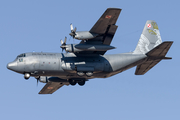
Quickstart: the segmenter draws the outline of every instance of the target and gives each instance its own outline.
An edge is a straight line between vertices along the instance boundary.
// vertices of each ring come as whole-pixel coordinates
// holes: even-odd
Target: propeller
[[[39,79],[37,79],[37,87],[38,85]]]
[[[77,28],[75,27],[73,31],[73,26],[74,25],[70,24],[71,33],[68,34],[73,37],[74,40],[75,37]]]
[[[60,48],[61,46],[62,49],[62,53],[65,48],[66,50],[66,45],[67,37],[65,37],[64,41],[64,43],[62,39],[60,40],[61,44]]]

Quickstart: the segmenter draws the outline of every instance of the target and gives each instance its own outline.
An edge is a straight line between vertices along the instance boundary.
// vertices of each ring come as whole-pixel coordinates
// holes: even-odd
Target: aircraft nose
[[[17,66],[17,62],[11,62],[7,64],[7,68],[11,70],[15,70]]]

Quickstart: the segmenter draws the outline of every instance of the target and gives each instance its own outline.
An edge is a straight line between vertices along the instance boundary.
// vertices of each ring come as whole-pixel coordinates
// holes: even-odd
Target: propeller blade
[[[37,85],[38,87],[38,82],[39,80],[37,78]]]
[[[71,33],[68,34],[73,37],[74,40],[75,37],[77,28],[75,27],[73,31],[73,26],[71,22],[70,26],[71,30]]]
[[[73,30],[75,34],[77,29],[76,26],[74,30]]]
[[[70,36],[74,36],[74,33],[70,32],[72,33],[69,33]]]
[[[59,41],[61,42],[61,46],[60,46],[62,49],[62,53],[64,49],[66,49],[67,46],[66,45],[67,38],[66,36],[63,43],[63,40]]]
[[[63,45],[63,40],[61,38],[60,43],[61,41],[61,45]]]
[[[64,44],[66,44],[67,38],[68,37],[65,37]]]
[[[73,26],[71,22],[70,27],[72,32],[73,30]]]

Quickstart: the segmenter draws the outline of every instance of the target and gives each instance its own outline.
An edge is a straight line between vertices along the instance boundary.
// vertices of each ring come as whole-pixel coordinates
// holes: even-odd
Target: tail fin
[[[157,46],[162,43],[162,42],[158,26],[156,22],[152,20],[148,20],[145,25],[145,26],[141,35],[138,43],[136,48],[133,53],[138,54],[145,54]]]
[[[162,60],[165,59],[171,59],[170,57],[166,57],[166,55],[171,46],[173,42],[171,41],[167,41],[162,43],[162,42],[158,26],[156,22],[152,20],[148,20],[146,23],[140,38],[136,48],[133,53],[136,54],[146,54],[147,56],[147,57],[144,62],[143,62],[137,66],[135,74],[138,75],[142,75],[149,71],[152,68],[158,63]]]

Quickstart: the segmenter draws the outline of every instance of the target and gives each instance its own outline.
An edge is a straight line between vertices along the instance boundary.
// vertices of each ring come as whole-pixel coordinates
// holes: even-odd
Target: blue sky
[[[110,120],[161,120],[180,120],[180,97],[179,60],[180,58],[178,53],[180,44],[179,39],[179,23],[180,19],[178,10],[180,3],[178,0],[165,1],[159,0],[144,1],[142,0],[110,0],[112,1],[96,0],[87,1],[81,0],[67,0],[63,1],[55,0],[33,0],[29,1],[25,0],[8,0],[4,1],[0,1],[0,51],[1,61],[0,65],[1,83],[0,92],[1,96],[0,103],[0,119],[4,119],[9,120],[13,119],[24,120],[40,119],[47,120],[51,119],[56,120],[62,119],[63,120]],[[113,54],[134,51],[146,21],[151,19],[157,21],[163,41],[175,41],[167,55],[174,58],[171,60],[166,60],[162,61],[145,75],[141,76],[134,76],[135,68],[126,71],[106,79],[93,79],[87,82],[85,86],[65,86],[60,89],[51,95],[39,95],[38,93],[45,84],[41,83],[37,87],[35,78],[30,78],[28,81],[24,80],[23,75],[10,71],[6,68],[7,63],[13,61],[17,55],[26,52],[54,52],[61,53],[60,44],[60,40],[67,36],[68,38],[68,43],[78,43],[78,40],[69,40],[70,22],[81,31],[90,29],[108,7],[112,7],[123,8],[117,22],[118,28],[111,45],[117,47],[117,49],[109,51],[105,54]]]

